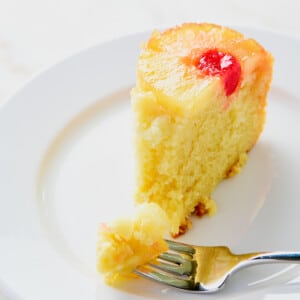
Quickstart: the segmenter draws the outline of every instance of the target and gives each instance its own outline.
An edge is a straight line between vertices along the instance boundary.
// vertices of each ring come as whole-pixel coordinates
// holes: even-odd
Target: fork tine
[[[186,279],[182,279],[172,276],[163,274],[159,272],[154,271],[151,267],[152,266],[140,266],[134,270],[135,273],[145,278],[150,279],[153,281],[172,286],[177,288],[190,290],[192,287],[192,283],[190,280]]]
[[[176,264],[177,263],[170,264],[172,263],[166,263],[160,258],[156,260],[154,260],[148,264],[153,269],[160,270],[166,273],[170,273],[177,276],[185,276],[183,275],[189,276],[193,272],[194,268],[192,261],[188,260],[186,260],[182,258],[180,263]],[[165,252],[165,256],[169,256],[169,254]]]
[[[181,256],[177,254],[167,252],[163,252],[165,253],[160,254],[158,258],[165,261],[173,263],[179,265],[177,264],[181,264],[184,263],[185,259]]]
[[[193,247],[186,244],[180,242],[176,242],[169,240],[165,239],[166,243],[167,243],[170,250],[177,252],[188,254],[193,254],[195,253],[195,249]]]

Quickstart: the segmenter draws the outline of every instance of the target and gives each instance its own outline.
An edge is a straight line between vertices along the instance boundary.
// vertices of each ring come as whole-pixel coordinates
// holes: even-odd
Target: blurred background
[[[281,32],[299,38],[300,34],[299,0],[181,0],[80,0],[0,0],[0,103],[2,101],[35,73],[68,56],[84,48],[124,35],[170,25],[193,21],[202,22],[214,22],[219,24],[248,26]]]

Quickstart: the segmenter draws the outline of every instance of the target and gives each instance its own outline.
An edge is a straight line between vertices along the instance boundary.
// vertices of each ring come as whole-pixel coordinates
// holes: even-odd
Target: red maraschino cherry
[[[228,53],[224,53],[214,49],[215,50],[210,50],[202,54],[199,59],[198,68],[207,75],[217,75],[221,77],[223,81],[226,96],[230,96],[235,90],[239,82],[241,74],[241,67],[237,59]]]

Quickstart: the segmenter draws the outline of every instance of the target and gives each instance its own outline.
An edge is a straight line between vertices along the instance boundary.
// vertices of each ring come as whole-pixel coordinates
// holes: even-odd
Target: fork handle
[[[275,252],[269,252],[259,253],[254,256],[250,259],[251,262],[256,263],[273,263],[277,262],[280,263],[292,263],[292,262],[296,263],[300,263],[300,252],[291,252],[285,251],[287,252],[281,252],[277,251]]]

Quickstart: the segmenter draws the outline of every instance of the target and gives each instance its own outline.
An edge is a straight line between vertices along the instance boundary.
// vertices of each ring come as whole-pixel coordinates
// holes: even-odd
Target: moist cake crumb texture
[[[167,246],[163,239],[168,231],[174,238],[184,234],[192,225],[189,217],[193,214],[198,216],[213,215],[216,210],[216,205],[211,195],[219,182],[240,172],[247,160],[247,154],[256,143],[264,127],[266,114],[266,100],[272,77],[273,58],[260,44],[236,31],[219,25],[188,23],[161,32],[154,31],[147,42],[143,45],[137,65],[137,79],[131,95],[136,127],[135,137],[136,155],[136,190],[135,194],[136,212],[134,217],[115,221],[100,228],[97,252],[97,267],[109,283],[114,283],[120,278],[127,277],[134,268],[147,262],[166,250]]]
[[[212,192],[220,181],[240,171],[247,159],[247,153],[255,144],[264,126],[266,99],[272,76],[272,57],[265,49],[252,39],[248,39],[238,32],[221,26],[209,24],[184,24],[162,32],[155,31],[144,45],[137,65],[137,83],[131,94],[132,104],[136,119],[137,186],[135,195],[137,203],[153,202],[161,206],[171,221],[170,233],[175,237],[183,232],[188,218],[199,204],[207,214],[213,214],[217,208],[211,197]]]

